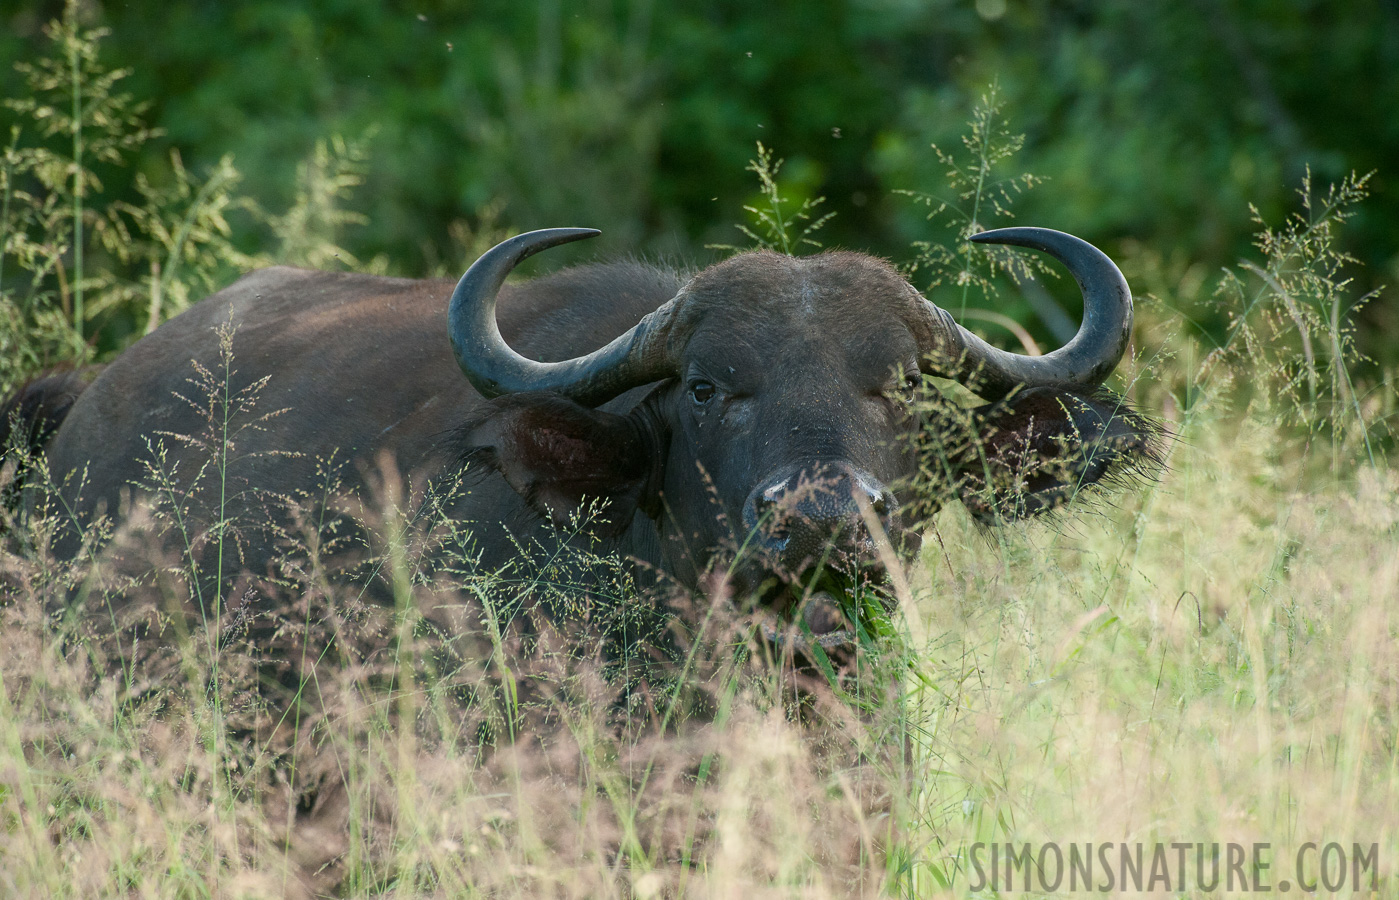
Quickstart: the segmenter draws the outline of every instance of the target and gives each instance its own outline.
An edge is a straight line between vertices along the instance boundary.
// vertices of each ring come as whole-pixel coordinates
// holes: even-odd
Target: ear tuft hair
[[[1164,464],[1162,448],[1169,435],[1161,424],[1131,409],[1122,398],[1106,390],[1084,392],[1060,388],[1034,388],[1020,392],[978,414],[978,435],[958,461],[958,493],[969,511],[984,524],[996,524],[1049,512],[1105,489],[1122,487],[1154,478]]]

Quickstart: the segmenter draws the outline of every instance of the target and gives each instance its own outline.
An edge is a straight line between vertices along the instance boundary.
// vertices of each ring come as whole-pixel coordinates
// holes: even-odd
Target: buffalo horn
[[[1084,299],[1084,317],[1076,336],[1061,348],[1041,357],[1026,356],[995,348],[954,322],[945,311],[927,303],[934,324],[926,340],[927,372],[960,380],[987,398],[1003,396],[1019,385],[1098,385],[1113,371],[1127,349],[1133,322],[1132,298],[1125,278],[1109,257],[1086,241],[1066,233],[1039,227],[1010,227],[975,234],[970,241],[1014,245],[1045,251],[1065,266],[1077,281]]]
[[[674,303],[668,303],[641,319],[632,329],[592,353],[570,360],[546,363],[524,358],[508,346],[499,332],[495,311],[498,292],[509,273],[524,259],[536,253],[561,244],[598,235],[600,231],[583,228],[550,228],[524,233],[504,241],[482,255],[461,278],[450,300],[449,333],[459,366],[476,389],[487,398],[527,391],[550,391],[560,393],[584,405],[595,406],[635,386],[672,376],[674,367],[664,347]]]

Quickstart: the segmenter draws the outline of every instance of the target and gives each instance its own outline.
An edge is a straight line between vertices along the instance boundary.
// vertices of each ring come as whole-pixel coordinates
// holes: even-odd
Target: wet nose
[[[887,532],[892,532],[897,503],[891,491],[869,473],[848,465],[828,465],[818,468],[804,468],[785,472],[763,482],[750,493],[744,508],[744,523],[750,533],[750,542],[767,551],[777,553],[787,567],[797,570],[824,552],[829,543],[838,551],[864,556],[872,555],[873,547],[860,506],[865,503]]]
[[[892,494],[876,480],[853,470],[831,479],[807,478],[801,475],[772,482],[754,491],[750,501],[754,512],[759,519],[779,513],[800,515],[815,525],[827,524],[840,525],[852,516],[860,519],[859,500],[861,496],[876,516],[885,517],[893,503]]]

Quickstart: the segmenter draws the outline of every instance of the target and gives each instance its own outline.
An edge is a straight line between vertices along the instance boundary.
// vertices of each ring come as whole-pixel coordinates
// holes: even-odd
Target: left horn
[[[935,322],[931,344],[930,371],[975,384],[979,392],[989,396],[1003,396],[1019,385],[1097,385],[1107,378],[1120,361],[1128,345],[1134,318],[1131,293],[1123,274],[1107,255],[1082,239],[1066,233],[1039,227],[1013,227],[978,233],[969,239],[974,242],[1008,244],[1046,251],[1065,266],[1076,279],[1084,299],[1084,318],[1076,335],[1063,347],[1041,357],[1024,356],[995,348],[954,322],[947,313],[929,303]]]
[[[643,318],[635,327],[594,352],[571,360],[549,363],[526,359],[507,345],[499,332],[495,311],[498,293],[507,276],[521,261],[542,250],[600,234],[598,230],[582,228],[554,228],[534,231],[512,237],[483,254],[461,278],[451,297],[448,322],[451,341],[460,368],[480,393],[487,398],[526,391],[554,391],[586,406],[595,406],[635,386],[671,376],[674,366],[664,348],[674,306],[673,300]]]

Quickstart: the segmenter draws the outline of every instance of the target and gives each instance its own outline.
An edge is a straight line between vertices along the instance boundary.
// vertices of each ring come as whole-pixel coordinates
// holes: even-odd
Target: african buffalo
[[[489,470],[453,512],[474,525],[488,564],[515,552],[506,530],[543,535],[593,497],[606,502],[595,529],[619,551],[693,588],[722,561],[737,593],[770,590],[776,575],[808,575],[820,559],[845,574],[876,559],[874,539],[882,529],[895,543],[917,540],[905,523],[908,484],[920,467],[989,524],[1037,512],[1137,465],[1152,453],[1152,427],[1099,385],[1120,361],[1129,340],[1133,312],[1128,285],[1110,258],[1077,237],[1041,228],[1006,228],[971,239],[1046,250],[1074,275],[1084,295],[1084,324],[1067,346],[1039,358],[1001,351],[966,331],[883,261],[850,251],[796,258],[766,251],[740,254],[689,277],[636,262],[579,266],[520,284],[503,284],[518,262],[541,250],[598,233],[588,229],[547,229],[513,237],[484,254],[457,283],[275,268],[254,272],[163,325],[106,366],[86,388],[73,375],[37,380],[7,402],[32,440],[45,445],[49,471],[75,521],[126,508],[130,486],[148,482],[150,456],[163,443],[161,468],[207,510],[222,502],[226,517],[267,518],[269,503],[314,492],[327,459],[343,460],[346,488],[358,488],[387,452],[404,472],[433,475],[470,463]],[[908,400],[922,373],[959,381],[987,402],[969,414],[979,438],[929,466],[911,436],[945,424],[913,413]],[[208,447],[167,437],[201,434],[215,417],[190,382],[193,370],[227,397],[252,397],[259,412],[286,411],[239,427],[224,478],[195,478]],[[264,568],[277,551],[270,538],[239,545],[244,569]],[[233,354],[226,384],[218,374],[226,323],[233,328]]]

